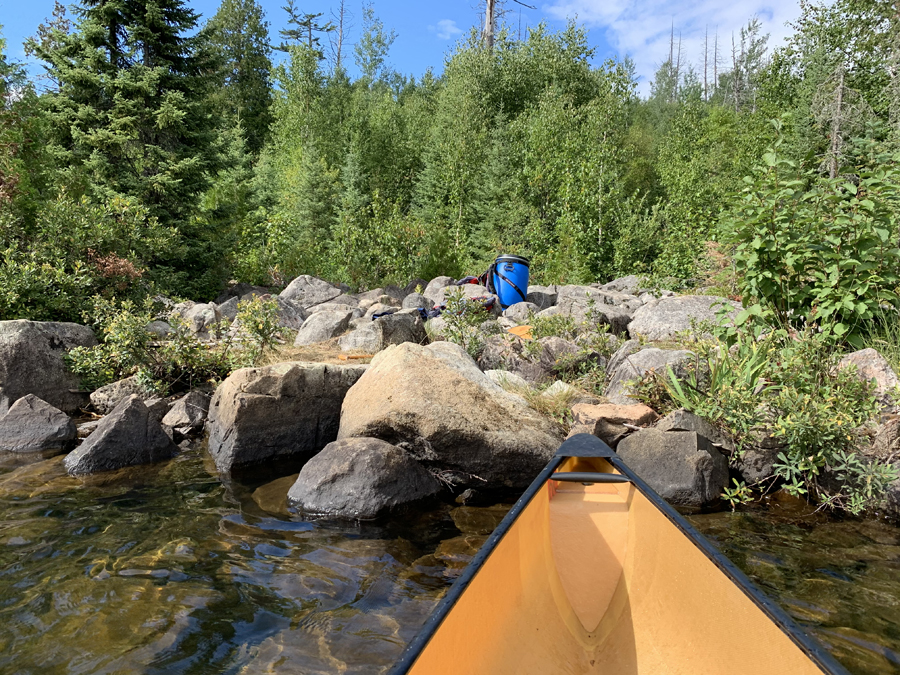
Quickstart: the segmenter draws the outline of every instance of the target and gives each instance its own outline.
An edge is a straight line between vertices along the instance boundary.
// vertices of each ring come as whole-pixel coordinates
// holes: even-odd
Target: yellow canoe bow
[[[434,611],[394,668],[394,675],[597,675],[763,675],[846,675],[847,671],[757,588],[751,581],[625,465],[603,441],[582,433],[567,440],[498,527]]]

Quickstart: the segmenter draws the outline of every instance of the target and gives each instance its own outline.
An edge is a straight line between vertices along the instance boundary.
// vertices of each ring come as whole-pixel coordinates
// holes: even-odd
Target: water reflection
[[[381,523],[309,522],[288,513],[284,499],[292,475],[261,486],[220,483],[198,448],[167,463],[82,480],[66,477],[60,458],[0,462],[0,671],[25,674],[138,673],[150,674],[381,673],[392,665],[448,587],[494,529],[509,507],[474,508],[445,506]],[[874,521],[834,520],[788,501],[774,500],[768,508],[692,516],[692,521],[854,673],[873,675],[900,671],[900,529]]]
[[[193,450],[164,465],[82,481],[66,477],[59,457],[23,466],[0,463],[0,647],[0,672],[35,673],[379,673],[393,664],[446,589],[485,538],[456,526],[450,506],[386,523],[306,522],[287,513],[283,499],[291,477],[256,490],[236,484],[223,485],[205,469],[200,450]],[[493,529],[506,507],[481,515],[481,530]]]

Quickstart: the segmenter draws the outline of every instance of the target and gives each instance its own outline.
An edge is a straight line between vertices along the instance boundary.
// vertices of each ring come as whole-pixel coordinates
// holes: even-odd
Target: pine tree
[[[267,139],[272,118],[271,110],[272,98],[270,83],[271,61],[267,22],[262,7],[254,0],[224,0],[216,14],[207,25],[205,31],[218,62],[216,77],[217,93],[215,100],[220,110],[242,129],[247,148],[254,153],[258,153]]]
[[[59,91],[46,94],[46,102],[57,133],[53,149],[70,188],[79,188],[98,201],[120,196],[135,199],[165,226],[176,228],[180,236],[168,251],[161,251],[157,263],[179,271],[201,285],[210,278],[202,276],[220,263],[222,256],[216,245],[216,233],[205,231],[203,221],[195,219],[199,196],[207,189],[220,161],[214,133],[218,122],[210,104],[207,58],[200,52],[198,37],[185,37],[197,26],[197,14],[180,0],[85,0],[78,12],[80,18],[76,30],[67,36],[57,30],[50,41],[56,48],[33,41],[30,46],[45,63],[51,77],[59,83]]]

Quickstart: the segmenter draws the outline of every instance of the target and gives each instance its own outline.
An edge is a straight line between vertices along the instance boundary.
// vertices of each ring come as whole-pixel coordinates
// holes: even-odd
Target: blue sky
[[[718,33],[720,60],[724,63],[725,46],[730,49],[731,36],[754,15],[759,17],[766,32],[771,34],[770,44],[779,44],[790,31],[784,24],[800,15],[798,0],[771,3],[766,0],[578,0],[526,0],[535,10],[527,9],[508,0],[509,13],[506,19],[516,31],[521,21],[522,30],[543,20],[555,29],[562,27],[568,17],[576,18],[588,28],[590,41],[597,51],[598,62],[610,56],[629,54],[635,61],[638,74],[642,78],[641,91],[646,94],[654,71],[667,58],[672,25],[681,42],[683,55],[687,61],[702,65],[705,36],[708,30],[710,46]],[[420,75],[429,66],[440,72],[446,54],[470,28],[481,25],[482,15],[478,0],[446,0],[442,2],[414,2],[407,0],[375,0],[374,9],[387,28],[398,33],[389,58],[393,67],[406,74]],[[53,0],[0,0],[0,22],[10,55],[15,59],[25,60],[21,44],[52,11]],[[284,0],[260,0],[270,22],[274,43],[278,40],[277,30],[285,26]],[[362,22],[362,6],[359,0],[348,0],[346,4],[352,15],[352,25],[348,38],[352,43],[358,37]],[[337,7],[338,0],[298,0],[297,4],[303,11],[328,13]],[[219,0],[190,0],[189,4],[205,18],[213,16]]]

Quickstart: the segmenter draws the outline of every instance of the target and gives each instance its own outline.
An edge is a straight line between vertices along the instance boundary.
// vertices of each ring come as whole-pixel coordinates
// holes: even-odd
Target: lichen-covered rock
[[[343,310],[325,311],[320,311],[313,314],[306,320],[298,332],[294,345],[299,346],[312,344],[329,340],[342,334],[348,329],[350,320],[353,316],[353,311],[345,307]]]
[[[384,349],[390,345],[400,344],[405,342],[420,343],[426,340],[424,324],[417,310],[400,310],[395,313],[372,320],[340,338],[338,343],[343,351],[355,351],[374,354]]]
[[[728,482],[728,463],[724,456],[717,451],[708,440],[692,431],[662,431],[654,428],[642,429],[620,441],[616,450],[618,456],[665,500],[676,506],[700,507],[717,503]]]
[[[867,380],[873,383],[876,395],[885,404],[893,405],[890,394],[900,386],[900,380],[885,358],[876,350],[872,348],[866,348],[844,356],[839,363],[839,368],[854,366],[860,379]]]
[[[343,404],[339,438],[362,437],[378,438],[399,446],[427,465],[447,472],[460,486],[487,487],[526,487],[547,462],[561,441],[557,429],[547,420],[528,407],[521,397],[506,392],[487,377],[461,347],[448,342],[437,342],[425,347],[409,343],[390,347],[376,356],[367,372],[349,392]]]
[[[177,447],[164,432],[159,422],[153,419],[140,397],[133,394],[121,401],[114,410],[101,420],[97,427],[78,448],[65,457],[64,463],[69,475],[83,475],[160,461],[170,458],[177,452]]]
[[[640,336],[652,341],[672,339],[678,334],[692,330],[692,323],[708,322],[718,324],[719,314],[723,307],[727,310],[727,314],[732,320],[742,308],[740,304],[722,297],[721,296],[690,296],[664,297],[644,304],[635,311],[633,319],[628,328],[629,335],[633,338]],[[699,336],[708,337],[707,333],[701,330]]]
[[[610,374],[606,394],[607,399],[612,403],[619,404],[630,404],[639,402],[633,396],[633,384],[645,376],[648,372],[653,371],[662,376],[667,377],[668,368],[672,368],[676,376],[683,376],[687,365],[695,358],[692,352],[684,350],[666,350],[650,347],[633,353],[621,360],[619,364]]]
[[[207,418],[211,399],[210,395],[204,392],[195,390],[190,392],[175,402],[169,409],[161,420],[163,425],[173,428],[183,429],[198,429],[202,428]]]
[[[0,417],[0,451],[22,453],[65,451],[74,441],[77,433],[75,424],[66,414],[31,393],[15,401],[6,414]]]
[[[100,414],[104,415],[110,412],[123,400],[132,395],[148,398],[152,397],[152,393],[147,391],[139,382],[136,375],[102,386],[90,394],[90,402],[94,409]]]
[[[82,393],[78,378],[67,369],[63,357],[67,350],[77,347],[92,347],[98,343],[91,328],[72,323],[16,321],[0,321],[0,413],[5,413],[15,401],[29,394],[33,394],[49,404],[69,414],[88,403],[87,392]]]
[[[329,444],[303,466],[297,479],[288,492],[288,502],[303,513],[358,519],[371,519],[387,513],[397,508],[437,494],[441,486],[432,475],[400,448],[380,440],[371,438],[346,438]]]
[[[529,285],[526,301],[535,305],[541,310],[546,309],[556,304],[557,296],[557,287],[552,285],[551,286]]]
[[[308,458],[336,439],[340,420],[341,405],[348,390],[362,375],[367,366],[289,362],[258,368],[246,368],[235,371],[217,389],[212,400],[208,416],[209,451],[220,471],[227,472],[285,458]]]
[[[279,295],[283,299],[291,302],[301,308],[306,308],[327,302],[342,294],[342,290],[325,281],[309,275],[301,275],[293,280]]]

